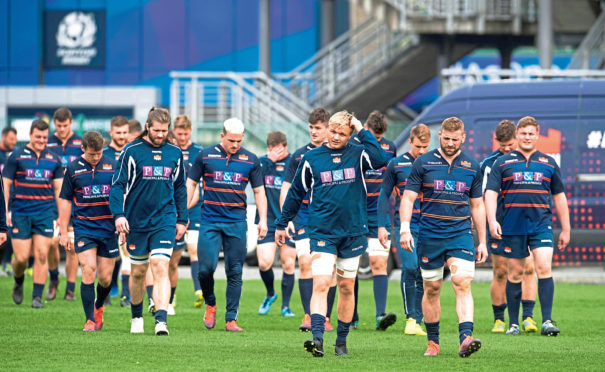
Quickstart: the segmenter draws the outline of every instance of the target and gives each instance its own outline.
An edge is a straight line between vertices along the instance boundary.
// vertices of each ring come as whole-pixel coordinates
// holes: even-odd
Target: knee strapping
[[[336,256],[331,254],[316,252],[312,254],[312,260],[311,267],[313,276],[321,275],[332,276],[334,270],[334,266],[336,261]]]
[[[343,278],[355,278],[358,270],[360,258],[362,256],[357,256],[350,258],[340,258],[340,257],[336,259],[336,269],[337,274]]]
[[[469,276],[474,279],[475,270],[475,266],[474,262],[462,259],[457,259],[453,261],[449,265],[452,277],[461,275],[464,276]]]

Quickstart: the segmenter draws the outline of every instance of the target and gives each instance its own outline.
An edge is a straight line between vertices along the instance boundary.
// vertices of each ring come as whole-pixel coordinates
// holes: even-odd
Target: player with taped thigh
[[[364,177],[366,185],[367,195],[368,229],[369,231],[367,236],[369,261],[373,276],[373,287],[376,312],[376,329],[384,331],[396,322],[397,318],[395,313],[386,313],[386,305],[388,286],[388,281],[387,264],[389,256],[390,246],[386,247],[382,245],[378,238],[378,199],[385,169],[384,167],[379,169],[366,171]],[[386,154],[386,156],[389,160],[396,156],[396,148],[394,143],[383,137],[387,129],[387,122],[383,115],[378,111],[372,111],[368,117],[363,127],[370,131],[376,138],[381,148]],[[352,144],[360,144],[359,140],[355,135],[351,139]],[[354,319],[353,329],[357,327],[358,319]],[[355,294],[357,298],[357,291]]]
[[[309,193],[303,199],[297,215],[289,224],[286,230],[288,239],[294,239],[299,267],[299,278],[298,283],[302,307],[305,313],[299,328],[300,332],[311,332],[310,302],[313,290],[313,281],[311,269],[311,259],[308,232],[306,226],[308,219],[308,213]],[[327,125],[330,115],[328,111],[320,107],[314,109],[308,116],[308,126],[310,138],[310,142],[293,153],[287,168],[280,194],[280,205],[282,205],[290,188],[295,175],[301,161],[306,153],[324,143],[327,135]],[[326,315],[325,330],[329,332],[333,330],[330,320],[331,313],[335,297],[336,289],[334,279],[328,293],[328,306]]]
[[[499,254],[499,240],[492,238],[488,231],[487,242],[488,249],[491,255],[493,272],[493,277],[490,288],[494,318],[493,333],[502,333],[507,332],[504,314],[507,305],[505,291],[508,272],[506,258]],[[533,318],[533,311],[536,296],[537,286],[533,261],[531,254],[526,260],[524,270],[522,284],[522,295],[523,321],[520,327],[512,327],[509,334],[515,335],[521,332],[537,332],[537,326]],[[500,157],[507,154],[516,149],[517,145],[515,134],[516,126],[512,121],[502,120],[497,126],[495,132],[495,140],[499,148],[484,159],[481,163],[481,168],[483,175],[483,187],[484,191],[487,184],[488,177],[495,161]],[[496,216],[498,221],[502,224],[503,211],[502,198],[499,194]]]
[[[30,142],[25,146],[14,151],[9,158],[4,169],[3,177],[5,201],[9,200],[10,187],[14,184],[14,195],[11,207],[11,215],[6,204],[7,225],[12,226],[12,242],[14,254],[12,262],[15,282],[12,293],[13,301],[19,305],[23,299],[23,291],[24,273],[33,247],[34,257],[32,308],[44,308],[41,298],[48,273],[48,263],[47,259],[53,233],[53,224],[55,205],[54,200],[58,199],[63,175],[63,170],[60,159],[46,148],[49,128],[49,124],[41,120],[33,120],[30,130]]]
[[[389,248],[391,243],[389,233],[391,226],[389,196],[394,193],[396,209],[394,219],[393,236],[397,236],[401,226],[399,212],[399,208],[401,196],[405,190],[406,182],[412,168],[413,162],[420,156],[427,152],[430,142],[430,130],[425,124],[418,124],[410,130],[410,151],[390,161],[385,172],[379,197],[379,221],[378,236],[381,243],[385,248]],[[420,198],[417,198],[414,203],[410,225],[410,229],[414,240],[414,246],[412,252],[402,249],[398,239],[394,239],[402,264],[400,285],[403,298],[404,309],[407,319],[404,334],[409,335],[416,335],[427,336],[420,325],[423,319],[422,308],[422,299],[424,292],[423,283],[418,262],[417,248],[419,214],[420,210]]]
[[[242,288],[242,269],[247,252],[246,241],[247,227],[246,216],[247,206],[245,189],[250,182],[259,214],[258,235],[261,240],[267,234],[267,205],[260,163],[256,155],[242,147],[242,141],[244,137],[244,124],[238,118],[229,118],[223,124],[220,143],[204,149],[198,154],[188,175],[187,184],[188,206],[193,206],[197,201],[194,197],[198,191],[200,181],[203,181],[204,197],[198,247],[198,259],[200,263],[199,279],[206,305],[203,323],[208,330],[214,328],[216,321],[216,297],[214,293],[214,273],[216,269],[221,248],[224,252],[225,270],[227,278],[225,324],[225,330],[229,332],[240,332],[244,330],[236,324]]]
[[[188,222],[184,168],[181,150],[166,141],[171,122],[170,115],[166,109],[151,108],[145,124],[145,130],[140,137],[125,148],[119,160],[113,179],[110,195],[110,209],[115,219],[116,231],[126,234],[128,251],[130,255],[132,269],[131,302],[131,333],[144,333],[142,313],[145,275],[149,264],[154,278],[155,330],[155,335],[168,335],[167,322],[167,310],[170,294],[170,282],[168,277],[169,263],[175,239],[179,238],[185,233]]]
[[[554,283],[551,270],[554,245],[552,230],[552,205],[556,209],[562,229],[557,242],[559,250],[563,250],[569,242],[570,234],[569,212],[559,167],[553,158],[537,150],[537,143],[539,139],[539,125],[534,117],[524,117],[517,122],[516,136],[518,143],[518,149],[498,158],[494,164],[487,182],[485,198],[491,237],[500,241],[498,254],[507,259],[508,277],[506,285],[506,297],[508,308],[510,326],[507,334],[518,334],[518,318],[519,306],[522,296],[522,280],[526,259],[532,251],[538,280],[538,292],[542,314],[541,334],[547,336],[557,336],[560,331],[552,320],[552,307],[554,295]],[[501,226],[496,217],[497,201],[500,192],[503,196],[504,213]]]
[[[262,239],[258,239],[256,251],[257,255],[260,275],[265,285],[267,291],[266,296],[260,306],[258,311],[260,315],[265,315],[270,311],[271,305],[277,298],[277,293],[274,289],[274,276],[272,268],[277,247],[275,241],[275,218],[280,215],[280,209],[279,198],[286,168],[291,156],[288,152],[288,145],[286,135],[282,132],[277,131],[268,133],[267,140],[267,155],[259,157],[268,205],[267,214],[268,234]],[[294,284],[294,268],[296,257],[296,250],[293,242],[288,242],[280,248],[280,256],[283,270],[282,285],[282,299],[281,316],[292,317],[295,316],[290,309],[289,304]],[[257,212],[256,217],[256,224],[260,220]]]
[[[324,357],[323,338],[328,293],[335,265],[339,290],[337,335],[335,349],[335,355],[348,355],[346,341],[354,309],[354,284],[360,257],[367,248],[367,199],[363,173],[369,169],[379,169],[387,164],[386,156],[372,133],[363,128],[362,124],[350,114],[342,110],[331,117],[328,124],[328,143],[306,153],[300,165],[282,208],[282,213],[276,224],[276,243],[281,246],[285,241],[287,224],[295,217],[306,194],[311,191],[308,227],[312,254],[313,294],[311,300],[311,316],[313,339],[304,341],[305,349],[315,357]],[[347,143],[354,130],[357,130],[361,146]]]
[[[100,330],[103,325],[104,300],[109,295],[111,278],[115,259],[119,255],[117,239],[113,218],[109,209],[109,197],[111,181],[114,171],[115,159],[103,155],[103,138],[100,133],[92,131],[84,135],[82,144],[83,154],[80,158],[73,161],[66,168],[58,205],[60,233],[60,244],[68,250],[75,250],[82,269],[82,280],[80,290],[86,320],[83,331],[88,332]],[[72,215],[72,202],[74,222],[75,244],[71,242],[68,232],[69,221]],[[95,301],[94,279],[98,277]]]
[[[443,280],[444,263],[448,263],[452,278],[452,284],[456,297],[456,310],[459,322],[459,357],[467,357],[481,348],[481,341],[472,337],[474,308],[471,286],[475,270],[475,258],[479,264],[487,259],[485,236],[485,212],[482,197],[482,177],[479,165],[473,158],[459,149],[465,140],[464,123],[454,116],[443,120],[439,134],[440,148],[430,151],[415,160],[406,184],[400,207],[401,228],[400,233],[400,242],[402,249],[413,251],[413,238],[410,227],[414,202],[422,192],[417,248],[424,287],[422,306],[428,341],[428,346],[424,356],[437,356],[439,352],[439,322],[441,310],[440,296]],[[471,216],[477,231],[480,243],[475,250],[471,229]]]
[[[63,169],[71,162],[79,157],[82,153],[82,138],[76,134],[71,130],[72,122],[72,113],[68,108],[62,107],[53,112],[53,123],[55,127],[55,133],[48,138],[47,147],[50,151],[56,154],[60,158]],[[55,228],[55,235],[53,236],[52,243],[48,256],[48,262],[50,278],[46,300],[50,301],[55,299],[59,280],[59,274],[58,269],[60,257],[59,252],[59,238],[58,234],[59,228]],[[67,283],[64,299],[72,301],[75,300],[75,285],[78,269],[78,259],[73,251],[66,251],[66,262],[65,266]],[[73,227],[69,228],[71,240],[73,244]]]

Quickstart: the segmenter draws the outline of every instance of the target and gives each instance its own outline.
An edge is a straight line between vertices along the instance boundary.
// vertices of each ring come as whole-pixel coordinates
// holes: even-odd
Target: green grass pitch
[[[11,300],[12,278],[0,278],[0,369],[8,371],[19,370],[189,370],[342,370],[475,371],[520,370],[603,370],[605,362],[605,328],[602,321],[605,307],[605,286],[557,284],[555,288],[555,302],[553,316],[561,330],[561,335],[553,339],[537,334],[524,334],[517,336],[496,335],[489,333],[493,323],[488,284],[472,284],[475,303],[475,336],[482,340],[484,348],[466,360],[458,357],[458,335],[454,296],[450,283],[445,283],[442,296],[441,339],[441,356],[434,358],[423,357],[427,338],[419,336],[405,336],[401,295],[398,282],[390,281],[387,311],[394,311],[399,318],[397,323],[385,332],[375,331],[374,306],[371,281],[362,281],[360,287],[360,328],[350,333],[348,340],[350,357],[337,357],[333,355],[334,332],[325,333],[325,358],[313,358],[303,350],[303,341],[311,335],[298,332],[302,312],[297,286],[291,302],[296,318],[284,318],[279,315],[281,297],[276,302],[267,316],[259,316],[256,311],[264,295],[264,287],[259,280],[245,281],[238,324],[246,330],[240,334],[228,334],[223,330],[225,280],[217,280],[218,313],[216,329],[205,330],[202,321],[202,310],[193,307],[192,285],[190,280],[181,279],[177,293],[177,315],[168,319],[170,337],[153,337],[153,317],[145,312],[145,335],[129,335],[130,308],[120,308],[117,298],[106,310],[104,328],[99,332],[83,333],[84,317],[77,289],[78,301],[70,302],[63,301],[64,277],[56,300],[46,303],[46,309],[36,310],[31,308],[31,277],[25,281],[24,303],[18,307]],[[535,310],[535,320],[541,321],[539,303]],[[334,311],[332,324],[336,326],[336,315]]]

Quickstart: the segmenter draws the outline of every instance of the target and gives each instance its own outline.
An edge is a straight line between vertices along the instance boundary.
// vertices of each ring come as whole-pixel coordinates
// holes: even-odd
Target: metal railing
[[[601,69],[605,68],[605,9],[597,19],[576,51],[567,69]]]
[[[373,18],[370,18],[361,24],[345,33],[323,48],[314,56],[289,73],[275,74],[274,79],[284,86],[301,100],[312,106],[320,106],[325,105],[348,90],[357,83],[369,77],[402,52],[418,42],[417,36],[405,33],[393,32],[383,23]]]
[[[548,69],[542,69],[538,66],[519,69],[509,69],[489,68],[485,69],[473,68],[467,68],[455,67],[441,70],[441,85],[442,95],[462,86],[479,83],[506,82],[520,81],[543,80],[590,79],[588,78],[605,78],[605,70],[570,70]]]
[[[485,23],[489,21],[508,21],[513,23],[513,29],[515,33],[520,33],[522,20],[536,22],[537,10],[535,0],[388,0],[389,3],[400,11],[400,22],[402,30],[413,31],[411,27],[411,21],[418,20],[444,20],[446,24],[445,30],[449,33],[453,33],[456,29],[456,23],[462,20],[475,20],[476,25],[474,29],[474,33],[483,33],[485,29]]]
[[[306,118],[311,108],[262,72],[247,73],[217,72],[174,71],[170,73],[172,80],[170,90],[170,110],[173,117],[180,114],[185,114],[191,117],[194,133],[197,134],[206,127],[220,127],[220,123],[231,117],[238,117],[246,124],[248,133],[252,134],[262,141],[269,132],[279,130],[287,133],[290,145],[297,146],[304,144],[308,136],[306,128]]]

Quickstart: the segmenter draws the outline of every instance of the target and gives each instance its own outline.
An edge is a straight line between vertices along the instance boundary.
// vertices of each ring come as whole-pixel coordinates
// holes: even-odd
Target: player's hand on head
[[[177,223],[176,226],[176,234],[175,238],[178,240],[182,238],[187,230],[187,226],[184,224]]]
[[[476,263],[479,264],[485,262],[488,256],[487,248],[485,243],[481,243],[477,246],[476,253],[477,251],[476,258]]]
[[[352,117],[350,124],[352,128],[353,127],[358,133],[362,128],[363,130],[363,126],[362,124],[356,117]]]

